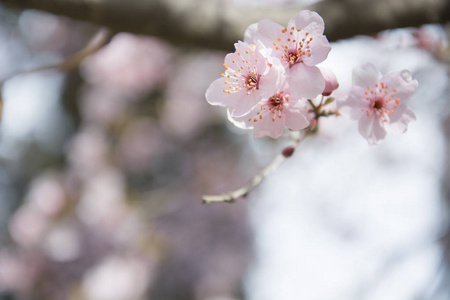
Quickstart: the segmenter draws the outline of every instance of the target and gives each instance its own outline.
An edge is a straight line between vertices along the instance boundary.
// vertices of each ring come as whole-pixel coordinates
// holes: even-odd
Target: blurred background
[[[335,42],[328,58],[322,65],[335,71],[340,85],[334,96],[344,96],[351,84],[351,70],[357,65],[372,61],[383,73],[408,68],[419,82],[419,87],[409,104],[418,117],[403,136],[389,135],[381,145],[370,147],[358,133],[356,123],[337,116],[321,121],[318,133],[303,142],[292,157],[246,197],[234,203],[202,204],[201,195],[227,192],[244,185],[289,143],[289,138],[253,140],[252,133],[235,128],[227,122],[225,109],[208,105],[204,97],[208,85],[220,75],[226,51],[170,44],[160,38],[118,32],[74,68],[56,68],[10,77],[2,86],[3,111],[0,126],[0,300],[40,299],[101,300],[220,300],[327,299],[442,300],[450,299],[448,210],[450,190],[450,162],[447,151],[450,140],[447,31],[443,25],[425,25],[420,28],[397,29]],[[36,10],[18,10],[0,4],[0,79],[41,66],[56,64],[107,34],[97,26]],[[247,6],[307,5],[313,1],[257,0],[245,2]],[[227,5],[241,6],[240,1],[226,1]]]

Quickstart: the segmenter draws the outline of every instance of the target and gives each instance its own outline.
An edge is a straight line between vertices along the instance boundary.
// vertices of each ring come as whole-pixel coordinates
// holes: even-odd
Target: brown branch
[[[285,160],[291,156],[298,145],[302,141],[311,133],[312,133],[315,126],[313,125],[300,132],[296,131],[290,132],[291,136],[291,145],[287,147],[279,154],[263,169],[255,176],[252,179],[248,184],[242,187],[227,193],[215,195],[203,195],[202,198],[203,203],[209,204],[210,203],[217,203],[226,202],[231,203],[237,200],[242,197],[246,197],[250,192],[261,184],[265,178],[278,168]]]
[[[0,86],[4,84],[4,82],[15,76],[39,72],[54,69],[65,71],[71,70],[79,67],[79,66],[86,58],[95,53],[99,50],[104,46],[109,43],[113,35],[112,33],[105,29],[100,29],[89,41],[85,47],[79,51],[67,57],[60,62],[55,63],[22,70],[15,71],[12,73],[1,78],[0,79]]]
[[[265,168],[250,181],[250,183],[245,186],[231,192],[223,194],[215,195],[206,195],[202,196],[202,201],[207,204],[211,203],[226,202],[233,202],[242,197],[246,196],[255,188],[271,173],[283,162],[287,158],[282,154],[278,154],[272,161],[269,165],[265,167]]]
[[[228,50],[232,50],[234,42],[243,38],[243,34],[247,26],[263,18],[268,18],[284,24],[303,7],[286,7],[260,8],[228,5],[228,3],[210,0],[57,0],[0,0],[0,3],[6,4],[22,9],[33,8],[91,22],[108,27],[114,31],[124,31],[161,37],[173,43]],[[389,28],[416,26],[427,23],[442,23],[450,20],[448,0],[328,0],[313,5],[307,8],[318,12],[323,16],[326,26],[326,34],[330,41],[362,34],[370,35]]]
[[[15,71],[12,73],[1,78],[0,79],[0,121],[2,117],[3,105],[3,95],[1,90],[5,82],[15,76],[28,74],[50,70],[54,69],[63,71],[67,71],[78,68],[85,59],[99,50],[104,46],[109,43],[113,35],[111,32],[105,29],[100,29],[89,41],[85,47],[79,51],[67,57],[60,62],[55,63],[22,70]]]

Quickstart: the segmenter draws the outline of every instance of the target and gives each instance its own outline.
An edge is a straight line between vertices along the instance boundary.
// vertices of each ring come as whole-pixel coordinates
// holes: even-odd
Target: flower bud
[[[291,146],[287,146],[289,147],[285,147],[282,151],[282,155],[287,158],[290,157],[291,157],[295,150],[295,148]]]
[[[326,68],[321,68],[321,72],[324,78],[325,82],[325,86],[324,90],[322,94],[323,96],[327,96],[331,95],[331,93],[339,87],[339,84],[335,75],[330,69]]]

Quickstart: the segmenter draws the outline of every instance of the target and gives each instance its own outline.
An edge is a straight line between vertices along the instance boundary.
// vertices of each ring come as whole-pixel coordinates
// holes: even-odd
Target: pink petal
[[[407,131],[408,123],[409,123],[416,120],[416,116],[412,110],[406,107],[406,109],[398,121],[394,122],[389,123],[385,125],[386,129],[390,132],[397,133],[403,133]]]
[[[331,49],[331,47],[326,37],[322,35],[323,36],[320,36],[314,37],[313,41],[309,44],[311,51],[311,55],[310,57],[306,56],[303,60],[306,65],[313,66],[324,61],[327,57]]]
[[[285,124],[289,129],[294,130],[300,130],[305,128],[310,124],[309,122],[303,114],[299,111],[292,111],[286,108],[285,113]]]
[[[293,93],[295,97],[314,98],[323,92],[325,86],[325,82],[323,77],[320,71],[317,67],[311,66],[307,66],[301,63],[299,63],[290,68],[290,74],[289,72],[288,82]]]
[[[380,72],[378,71],[374,65],[368,63],[368,64],[363,65],[355,68],[352,75],[353,77],[353,85],[355,85],[366,88],[367,86],[371,87],[373,86],[381,80],[382,76]]]
[[[397,106],[396,108],[392,109],[393,111],[393,113],[389,114],[389,117],[390,123],[394,123],[400,120],[408,108],[405,103],[400,102]]]
[[[381,121],[373,114],[369,115],[371,116],[362,115],[358,123],[358,128],[361,135],[368,141],[369,145],[373,145],[377,144],[386,137],[386,131],[380,124]]]
[[[247,96],[246,92],[242,89],[236,92],[232,93],[228,93],[223,91],[228,87],[228,84],[225,84],[226,78],[219,78],[212,83],[208,88],[206,92],[206,100],[212,105],[217,105],[225,107],[230,106],[234,107],[245,100],[245,96]]]
[[[230,112],[233,117],[245,115],[247,113],[262,99],[259,92],[257,91],[252,91],[251,93],[247,95],[246,93],[240,98],[239,102],[232,106],[230,104]]]
[[[394,97],[399,98],[402,102],[405,101],[411,97],[415,91],[418,85],[418,81],[411,78],[411,73],[406,70],[401,71],[397,71],[391,72],[387,74],[382,78],[382,82],[383,82],[388,86],[390,90],[395,89],[398,91],[394,93]]]
[[[227,114],[228,120],[232,123],[237,127],[243,129],[251,129],[253,128],[253,124],[250,123],[245,121],[245,118],[241,116],[240,117],[236,117],[232,116],[230,110],[227,110]]]
[[[273,48],[273,42],[277,41],[278,37],[281,37],[282,35],[283,26],[271,20],[267,19],[263,19],[257,23],[258,25],[257,29],[254,35],[254,38],[259,40],[267,47]]]
[[[244,53],[246,51],[251,51],[255,49],[250,46],[250,45],[241,41],[238,41],[238,42],[234,44],[236,50],[234,53],[230,53],[226,55],[225,60],[225,64],[230,68],[234,70],[235,70],[239,69],[242,63],[241,61],[242,59],[238,54],[238,52]],[[235,61],[233,64],[233,60]]]
[[[244,34],[244,42],[250,44],[255,44],[256,39],[255,38],[255,34],[258,27],[258,23],[254,23],[250,25],[249,25],[246,30]]]
[[[357,86],[353,86],[350,91],[347,97],[343,98],[338,98],[336,102],[337,107],[339,112],[344,116],[348,117],[352,119],[359,119],[362,113],[362,109],[367,109],[368,105],[366,101],[364,101],[365,93],[364,88]]]
[[[322,35],[324,31],[324,22],[321,16],[315,12],[307,10],[303,10],[293,17],[288,23],[288,30],[294,25],[296,29],[301,29],[306,31],[313,36],[318,35]]]
[[[374,115],[366,116],[368,115],[361,115],[359,120],[358,121],[358,129],[361,135],[366,139],[368,139],[370,135],[373,130],[373,124],[375,120],[375,119]]]
[[[270,116],[266,116],[254,124],[254,137],[257,138],[268,136],[275,139],[279,137],[280,137],[284,130],[285,122],[284,118],[278,119],[280,118],[275,118],[275,121],[272,121],[272,119]]]
[[[284,69],[280,64],[280,67],[278,67],[273,65],[271,66],[266,74],[260,77],[259,84],[259,91],[261,95],[262,98],[266,98],[266,99],[270,97],[276,93],[278,88],[286,78],[284,74]]]
[[[386,135],[386,131],[383,125],[381,124],[383,121],[379,119],[376,119],[374,122],[373,131],[368,141],[370,146],[371,145],[372,145],[380,143],[384,139]]]

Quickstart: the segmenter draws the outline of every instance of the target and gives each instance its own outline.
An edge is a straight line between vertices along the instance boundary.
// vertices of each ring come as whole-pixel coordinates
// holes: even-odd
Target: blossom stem
[[[203,195],[202,198],[203,203],[209,204],[210,203],[215,203],[226,202],[231,203],[242,197],[245,197],[255,188],[271,173],[279,167],[283,163],[286,158],[291,157],[280,153],[258,174],[250,181],[248,185],[227,193],[215,195]],[[317,132],[317,122],[320,117],[326,117],[332,115],[339,115],[338,111],[322,111],[321,109],[323,102],[323,97],[321,103],[318,107],[309,98],[308,100],[312,107],[315,114],[315,122],[312,122],[309,127],[302,131],[303,135],[299,132],[291,132],[298,135],[291,137],[291,141],[292,153],[300,142],[306,138],[310,134]]]
[[[233,202],[242,197],[246,197],[249,193],[251,191],[259,185],[266,177],[280,166],[284,161],[288,157],[281,153],[280,153],[258,174],[251,180],[249,184],[245,186],[235,190],[228,193],[216,195],[206,195],[202,196],[203,203],[209,204],[210,203],[229,202],[229,203]],[[302,135],[297,132],[293,132],[298,134],[292,138],[291,148],[292,147],[295,149],[298,144],[310,133],[310,127],[304,130]]]
[[[265,167],[262,171],[253,178],[248,185],[228,193],[216,195],[206,195],[202,196],[203,203],[228,202],[233,202],[242,197],[246,197],[250,191],[256,187],[262,182],[264,178],[277,168],[286,158],[283,154],[278,154],[272,161],[269,165]]]

